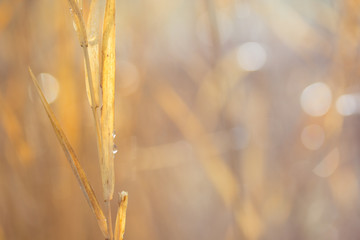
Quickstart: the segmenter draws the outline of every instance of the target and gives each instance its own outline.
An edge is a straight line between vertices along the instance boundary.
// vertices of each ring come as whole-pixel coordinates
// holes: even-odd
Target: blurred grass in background
[[[115,191],[128,190],[129,202],[125,240],[194,239],[315,239],[356,239],[359,234],[359,153],[360,129],[358,124],[360,109],[359,2],[353,0],[335,1],[235,0],[169,1],[161,0],[118,1],[117,6],[117,34],[116,143],[118,151],[115,159],[117,184]],[[66,1],[1,0],[0,5],[0,239],[103,239],[72,173],[28,76],[27,69],[29,65],[38,73],[45,93],[88,174],[97,194],[101,195],[101,183],[96,150],[95,131],[86,97],[82,56]],[[89,7],[84,7],[85,17]]]

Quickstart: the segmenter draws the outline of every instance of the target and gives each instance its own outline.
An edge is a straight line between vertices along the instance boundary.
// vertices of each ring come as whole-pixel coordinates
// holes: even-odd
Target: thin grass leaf
[[[104,195],[104,199],[108,201],[112,199],[114,191],[114,155],[113,151],[114,147],[114,140],[113,136],[114,128],[114,111],[115,89],[115,0],[107,0],[103,28],[102,51],[102,86],[103,90],[102,95],[102,102],[103,106],[101,114],[101,127],[103,154],[101,169],[102,180]]]
[[[107,221],[104,215],[102,210],[99,205],[94,192],[88,180],[86,175],[77,158],[74,151],[64,133],[58,122],[47,101],[31,69],[29,67],[29,72],[32,80],[35,86],[40,97],[42,103],[50,120],[55,132],[58,139],[72,168],[73,172],[76,177],[85,196],[90,207],[94,213],[97,219],[98,224],[104,236],[107,238],[109,234],[108,232]]]
[[[81,10],[79,6],[75,0],[68,0],[70,6],[70,10],[73,20],[73,24],[76,32],[77,32],[79,39],[79,41],[82,47],[86,47],[88,46],[88,42],[86,32],[85,24],[83,19],[83,15]]]
[[[73,24],[76,31],[78,35],[80,44],[83,49],[84,55],[86,72],[87,86],[94,86],[94,82],[92,76],[93,76],[91,68],[90,58],[88,48],[88,41],[85,24],[83,16],[82,11],[78,4],[79,2],[74,0],[68,0],[70,7],[70,11],[73,18]],[[97,116],[95,104],[91,104],[96,102],[96,94],[94,89],[88,87],[89,92],[88,97],[90,94],[90,105],[92,108],[93,113],[96,124],[96,126],[98,137],[98,141],[99,153],[101,149],[100,135],[100,131],[99,120]],[[81,0],[80,4],[82,4]]]
[[[88,98],[90,105],[96,107],[96,108],[100,106],[100,99],[99,95],[100,91],[100,54],[99,49],[101,41],[101,36],[102,22],[104,14],[105,6],[105,2],[98,0],[92,0],[91,3],[89,14],[87,21],[87,27],[88,51],[92,76],[92,90],[94,94],[94,105],[92,102],[91,93],[91,89],[90,91],[89,86],[90,81],[88,77],[87,71],[85,71],[86,83],[86,89]]]
[[[96,96],[99,96],[99,88],[93,86],[97,84],[93,80],[93,72],[91,69],[90,57],[88,49],[88,40],[82,12],[79,7],[78,3],[73,0],[68,0],[70,6],[70,10],[72,14],[75,29],[78,33],[80,44],[83,50],[85,63],[87,84],[88,96],[90,100],[90,104],[95,122],[96,127],[97,139],[97,145],[98,149],[99,161],[102,162],[102,146],[101,135],[100,118],[98,113],[97,108],[99,104],[92,104],[96,102]]]
[[[120,194],[119,192],[119,206],[116,219],[114,235],[114,240],[123,240],[124,233],[125,231],[126,217],[126,213],[128,202],[128,193],[124,191],[123,190]]]

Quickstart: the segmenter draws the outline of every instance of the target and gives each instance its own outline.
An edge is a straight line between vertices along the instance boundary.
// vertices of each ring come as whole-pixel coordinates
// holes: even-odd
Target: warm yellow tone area
[[[266,240],[281,239],[328,240],[357,239],[360,234],[360,184],[360,57],[360,2],[352,0],[292,0],[251,1],[215,0],[190,1],[172,0],[117,1],[113,0],[69,0],[59,1],[1,0],[0,5],[0,239],[151,240]]]

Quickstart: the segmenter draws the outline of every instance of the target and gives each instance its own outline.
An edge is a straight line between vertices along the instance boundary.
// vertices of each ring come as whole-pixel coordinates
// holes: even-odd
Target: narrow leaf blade
[[[109,234],[108,233],[107,221],[99,204],[97,200],[94,192],[90,184],[84,171],[79,162],[75,153],[63,131],[55,116],[46,100],[44,95],[31,69],[29,67],[29,72],[32,80],[35,86],[40,97],[42,103],[50,120],[55,132],[58,139],[72,168],[73,172],[76,177],[85,196],[90,207],[94,213],[96,217],[99,226],[104,236],[107,238]]]
[[[101,171],[104,194],[104,199],[108,201],[112,199],[114,191],[114,153],[113,155],[114,141],[113,135],[114,129],[114,118],[115,84],[115,0],[107,0],[103,28],[102,51],[102,86],[103,90],[102,95],[102,102],[103,106],[101,114],[101,127],[103,154],[101,167]]]
[[[87,29],[86,27],[88,42],[88,51],[92,76],[92,83],[91,85],[90,81],[88,77],[87,71],[85,71],[86,83],[86,89],[88,98],[90,105],[96,108],[100,106],[100,99],[99,95],[100,91],[100,53],[101,33],[102,26],[101,25],[103,17],[104,17],[105,3],[104,1],[96,0],[92,0],[91,3],[89,14],[87,21]],[[94,94],[94,103],[92,103],[91,92],[92,91],[88,88],[92,85],[92,90]]]
[[[75,30],[77,33],[79,38],[80,44],[83,47],[87,47],[88,43],[85,25],[82,13],[78,4],[75,0],[68,0],[70,8],[70,11],[73,19],[73,23]]]

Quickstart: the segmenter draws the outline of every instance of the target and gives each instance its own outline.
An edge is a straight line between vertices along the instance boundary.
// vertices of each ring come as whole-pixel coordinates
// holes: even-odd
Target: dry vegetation
[[[58,1],[2,0],[0,7],[0,239],[122,239],[133,240],[219,239],[230,240],[303,239],[316,240],[357,239],[359,234],[359,146],[358,119],[360,111],[359,58],[359,3],[355,1],[306,0],[242,1],[235,0],[171,1],[76,0]]]

